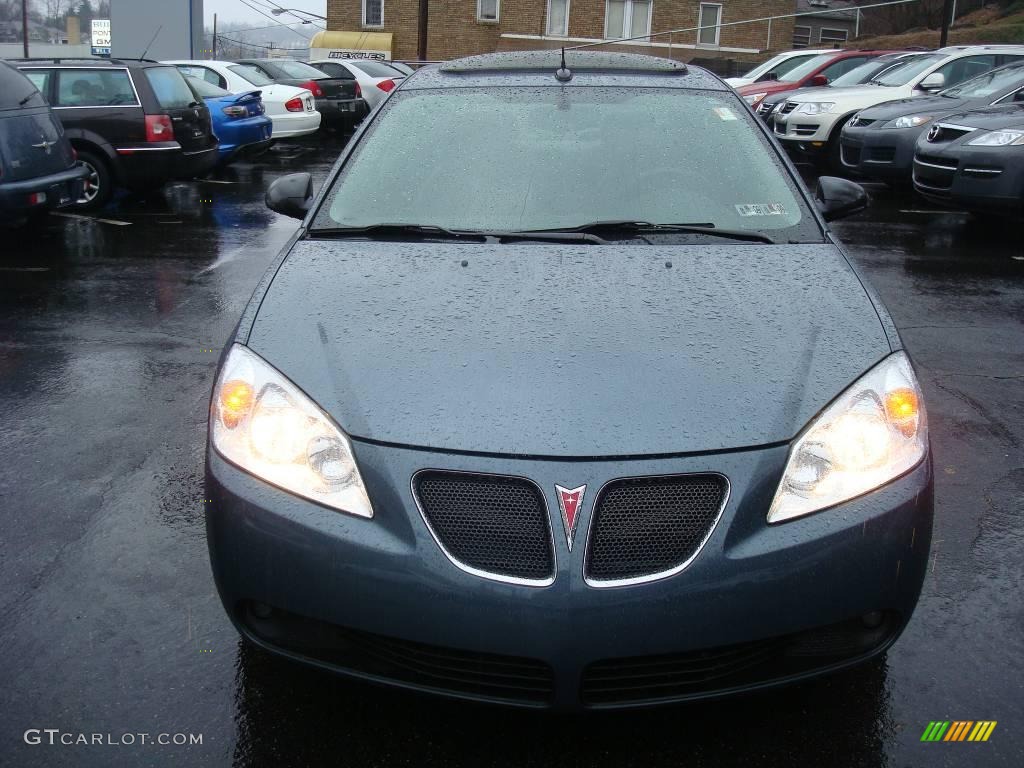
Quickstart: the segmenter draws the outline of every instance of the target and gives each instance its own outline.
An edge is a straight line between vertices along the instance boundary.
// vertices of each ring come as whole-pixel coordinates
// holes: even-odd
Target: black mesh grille
[[[667,571],[682,564],[694,555],[711,530],[718,516],[727,492],[727,481],[720,475],[705,474],[668,477],[627,479],[613,482],[603,489],[596,503],[595,520],[591,527],[585,566],[587,578],[603,581],[637,578]]]
[[[554,563],[548,515],[541,492],[533,483],[517,478],[436,471],[420,472],[415,478],[416,494],[428,523],[445,550],[461,564],[493,574],[532,580],[541,580],[553,577]]]

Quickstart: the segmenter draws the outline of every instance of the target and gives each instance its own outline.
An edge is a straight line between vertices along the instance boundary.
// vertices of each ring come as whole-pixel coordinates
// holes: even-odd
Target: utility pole
[[[947,44],[948,36],[954,5],[954,0],[944,0],[942,13],[943,13],[939,47],[945,47]]]
[[[213,60],[217,60],[217,13],[214,13],[213,18],[213,28],[212,51],[212,56]]]
[[[22,0],[23,41],[23,57],[27,59],[29,56],[29,29],[28,6],[28,0]]]
[[[420,61],[427,61],[428,37],[428,0],[419,0],[418,7],[418,51],[417,56]]]

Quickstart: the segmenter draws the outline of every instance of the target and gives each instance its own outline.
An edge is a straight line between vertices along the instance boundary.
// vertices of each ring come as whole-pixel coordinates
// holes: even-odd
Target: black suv
[[[303,62],[289,59],[242,59],[237,63],[253,68],[277,83],[305,88],[312,92],[318,110],[325,124],[330,127],[337,127],[347,130],[354,128],[369,112],[367,103],[361,96],[360,86],[354,79],[329,75]]]
[[[18,59],[14,63],[46,97],[61,120],[78,157],[90,169],[85,191],[78,204],[84,208],[98,208],[108,202],[116,186],[139,192],[154,189],[171,180],[203,176],[216,165],[218,142],[213,132],[208,107],[194,94],[177,68],[150,60],[44,59]]]
[[[33,83],[6,62],[0,60],[0,221],[19,220],[38,212],[74,203],[81,196],[86,170],[75,159],[73,150],[59,121]]]

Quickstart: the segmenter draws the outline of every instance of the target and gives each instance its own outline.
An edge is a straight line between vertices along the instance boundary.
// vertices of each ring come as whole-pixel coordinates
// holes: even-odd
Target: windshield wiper
[[[608,242],[595,234],[579,231],[457,230],[431,225],[385,223],[360,227],[343,227],[310,229],[308,235],[312,237],[404,237],[420,239],[443,238],[476,240],[484,243],[489,239],[504,242],[525,240],[604,244]]]
[[[318,237],[406,237],[420,239],[442,238],[484,240],[484,233],[468,231],[457,231],[431,225],[386,223],[359,227],[340,227],[312,229],[307,232],[310,237]]]
[[[622,232],[640,234],[685,233],[699,234],[726,239],[773,244],[777,241],[762,232],[718,228],[712,223],[680,223],[658,224],[644,221],[624,220],[606,220],[593,222],[564,230],[569,232],[594,233],[607,233]]]

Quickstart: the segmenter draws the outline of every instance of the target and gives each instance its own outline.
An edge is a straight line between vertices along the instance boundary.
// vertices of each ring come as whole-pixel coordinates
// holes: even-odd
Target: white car
[[[801,49],[781,53],[753,68],[741,77],[725,78],[724,82],[735,88],[756,82],[767,75],[779,76],[819,54],[835,52],[833,48],[827,49]]]
[[[226,61],[190,60],[174,60],[163,63],[173,64],[186,74],[212,83],[234,93],[246,92],[256,89],[260,90],[266,113],[272,120],[272,139],[294,138],[315,133],[320,127],[322,116],[316,109],[313,94],[307,89],[275,83],[251,67]]]
[[[927,94],[949,87],[1003,65],[1024,57],[1024,45],[980,45],[976,46],[954,46],[911,58],[884,71],[864,85],[841,88],[816,88],[799,91],[777,107],[772,114],[775,135],[791,154],[813,159],[826,159],[833,168],[839,169],[839,138],[842,128],[861,110],[889,101]]]
[[[362,97],[370,109],[376,107],[407,75],[387,62],[371,60],[349,60],[327,59],[310,61],[310,65],[330,76],[349,79],[354,77],[360,88]]]

